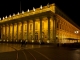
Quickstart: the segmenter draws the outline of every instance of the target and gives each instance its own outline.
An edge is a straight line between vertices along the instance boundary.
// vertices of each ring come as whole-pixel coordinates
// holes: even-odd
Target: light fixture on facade
[[[26,11],[29,12],[29,9]]]
[[[74,33],[78,34],[80,32],[78,31],[74,31]]]
[[[35,8],[33,6],[33,11],[35,11]]]
[[[28,40],[25,41],[28,42]]]
[[[0,41],[2,41],[1,38]]]
[[[14,16],[15,16],[14,12],[13,15]]]
[[[4,40],[3,40],[4,42],[6,41]]]
[[[4,17],[7,18],[7,16]]]
[[[11,15],[8,16],[11,17]]]
[[[39,44],[41,42],[39,39]]]
[[[17,40],[16,41],[17,43]]]
[[[22,40],[21,41],[22,43]]]
[[[16,14],[19,15],[19,12]]]
[[[24,14],[24,11],[22,11],[22,14]]]
[[[40,9],[42,9],[42,5],[41,4]]]
[[[7,42],[9,41],[8,39]]]
[[[48,2],[47,6],[49,9],[50,6]]]
[[[47,44],[48,43],[51,41],[47,40]]]
[[[3,19],[4,21],[4,16]]]
[[[35,40],[32,40],[32,44],[34,41]]]

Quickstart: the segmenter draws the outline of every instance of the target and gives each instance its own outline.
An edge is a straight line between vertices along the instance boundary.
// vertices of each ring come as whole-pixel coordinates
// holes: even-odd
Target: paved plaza
[[[22,48],[20,44],[14,44],[0,43],[0,60],[80,60],[80,49],[70,48],[56,47],[55,47],[51,45],[29,45],[29,44],[23,47]]]

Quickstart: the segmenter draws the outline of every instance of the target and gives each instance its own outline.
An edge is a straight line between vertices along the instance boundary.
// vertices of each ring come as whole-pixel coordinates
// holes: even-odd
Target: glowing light
[[[4,21],[4,16],[3,19]]]
[[[42,5],[41,4],[40,9],[42,9]]]
[[[21,41],[22,43],[22,40]]]
[[[50,7],[49,3],[48,2],[47,7]]]
[[[13,15],[14,16],[15,16],[14,12]]]
[[[24,11],[22,11],[22,14],[24,14]]]
[[[33,11],[35,11],[35,8],[33,6]]]
[[[7,17],[8,16],[4,17],[7,18]]]
[[[34,40],[31,41],[34,42]]]
[[[28,40],[25,41],[28,42]]]
[[[4,42],[6,41],[4,40],[3,40]]]
[[[39,44],[41,42],[39,39]]]
[[[0,19],[1,21],[1,17]]]
[[[29,12],[29,9],[26,11]]]
[[[1,38],[0,41],[2,41]]]
[[[11,17],[11,15],[8,16]]]
[[[19,12],[16,14],[19,15]]]
[[[8,43],[8,40],[7,41]]]
[[[80,32],[78,31],[74,31],[74,33],[78,34]]]
[[[16,41],[17,43],[17,40]]]
[[[47,44],[48,43],[51,41],[47,40]]]

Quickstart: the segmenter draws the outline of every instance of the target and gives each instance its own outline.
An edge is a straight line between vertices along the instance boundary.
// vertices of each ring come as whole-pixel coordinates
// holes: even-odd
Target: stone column
[[[7,30],[6,32],[7,29],[7,25],[5,23],[5,40],[7,40]]]
[[[29,22],[27,20],[27,42],[29,39]]]
[[[14,24],[12,24],[13,29],[12,30],[12,40],[14,40]]]
[[[35,20],[33,20],[33,39],[35,42]]]
[[[9,39],[8,40],[10,41],[10,23],[8,27],[9,27],[8,37]]]
[[[22,41],[23,39],[23,21],[22,24],[22,29],[21,27],[22,31]]]
[[[40,41],[44,41],[42,39],[42,19],[40,17]]]
[[[17,42],[18,40],[18,21],[17,23]]]
[[[53,19],[53,37],[54,45],[57,46],[56,35],[56,16],[54,14]]]
[[[48,40],[50,40],[50,17],[46,17],[48,18]]]
[[[1,35],[1,40],[3,40],[3,25],[1,26],[0,27],[1,31],[0,29]]]

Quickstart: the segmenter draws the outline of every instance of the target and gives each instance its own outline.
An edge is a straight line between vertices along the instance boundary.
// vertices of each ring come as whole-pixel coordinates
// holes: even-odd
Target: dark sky
[[[54,3],[67,15],[67,16],[73,20],[76,24],[80,26],[79,19],[80,21],[80,15],[79,17],[80,11],[80,4],[79,0],[62,0],[64,1],[58,0],[47,0],[49,1],[45,0],[26,0],[24,1],[25,0],[21,1],[21,10],[27,11],[27,9],[28,9],[32,10],[34,6],[36,8],[40,7],[40,5],[44,5],[43,6],[47,5],[47,3],[51,3],[49,4]],[[0,16],[1,18],[7,16],[5,15],[9,16],[7,15],[15,13],[20,12],[20,1],[15,0],[17,1],[11,1],[13,0],[10,1],[6,0],[4,1],[0,1]]]

